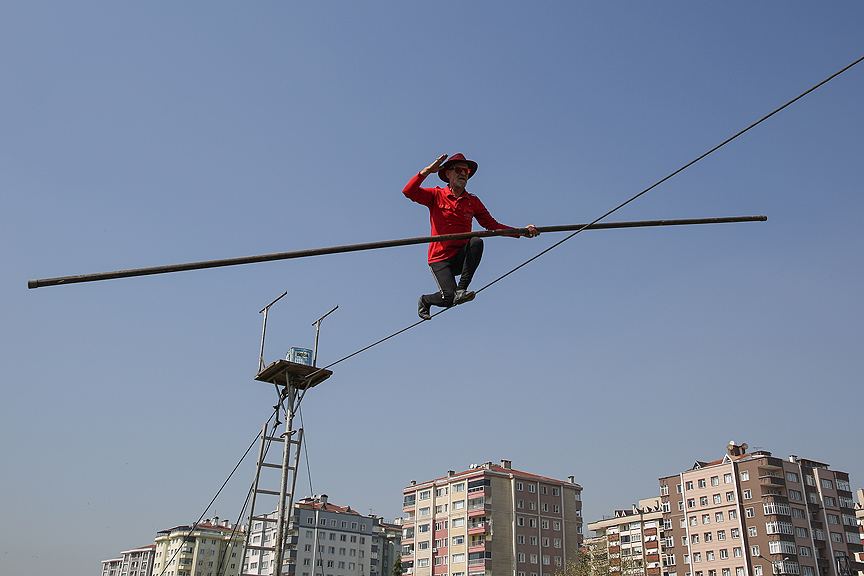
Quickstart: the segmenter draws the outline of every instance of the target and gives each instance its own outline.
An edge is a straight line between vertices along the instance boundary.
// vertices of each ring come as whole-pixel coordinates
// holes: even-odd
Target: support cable
[[[607,217],[688,168],[786,108],[864,60],[863,56],[841,69],[758,120],[666,176],[587,224],[583,225],[574,232],[492,281],[474,292],[478,293],[486,289],[569,240],[584,230],[591,227]],[[325,366],[321,370],[328,369],[354,356],[409,330],[426,321],[420,320],[353,353]],[[431,315],[433,318],[451,309],[445,308]],[[318,372],[306,376],[307,380]]]
[[[314,493],[311,475],[311,470],[308,453],[308,442],[306,437],[307,435],[305,432],[302,439],[306,463],[308,479],[309,481],[310,496],[314,496]],[[298,407],[298,413],[300,418],[301,424],[301,428],[305,430],[305,425],[303,419],[302,410]]]
[[[184,543],[197,528],[234,474],[248,455],[251,450],[260,439],[260,433],[257,433],[255,439],[246,450],[227,478],[223,483],[204,511],[196,522],[192,526],[183,539]],[[182,543],[167,562],[166,561],[159,575],[164,576],[165,572],[168,567],[174,560],[182,548]],[[278,405],[268,420],[268,424],[278,413]],[[239,523],[239,520],[231,534],[232,538],[236,531],[236,527]],[[245,505],[244,510],[248,503],[251,492],[251,488]],[[229,548],[231,542],[229,537]],[[241,510],[241,520],[243,512]]]

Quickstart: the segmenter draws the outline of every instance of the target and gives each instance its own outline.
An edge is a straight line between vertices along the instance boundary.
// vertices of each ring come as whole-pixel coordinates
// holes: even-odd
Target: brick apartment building
[[[490,462],[473,466],[462,472],[448,471],[446,476],[420,483],[413,482],[403,490],[403,510],[409,517],[403,520],[402,557],[404,573],[419,576],[532,576],[553,575],[570,557],[575,558],[582,541],[581,488],[571,476],[566,482],[512,469],[510,460],[502,460],[499,466]]]
[[[623,571],[632,576],[660,576],[662,569],[662,558],[663,550],[660,536],[663,525],[663,516],[660,497],[644,499],[630,509],[615,510],[611,517],[588,524],[588,528],[595,534],[585,539],[585,549],[592,567],[596,571]]]
[[[853,556],[862,550],[848,473],[829,469],[828,464],[793,456],[780,460],[764,449],[747,454],[747,446],[730,443],[723,459],[707,462],[697,461],[690,470],[660,479],[663,522],[664,576],[760,576],[770,574],[788,574],[806,576],[842,576],[860,569]]]

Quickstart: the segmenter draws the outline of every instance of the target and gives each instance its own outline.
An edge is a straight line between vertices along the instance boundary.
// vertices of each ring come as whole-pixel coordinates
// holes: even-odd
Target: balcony
[[[477,552],[484,552],[486,548],[486,540],[476,540],[468,543],[468,553]]]
[[[759,478],[760,484],[765,485],[781,486],[785,486],[785,480],[782,478],[773,476],[769,476],[760,476]]]
[[[469,535],[480,534],[484,534],[488,532],[490,525],[486,520],[479,522],[474,522],[469,524],[467,531]]]

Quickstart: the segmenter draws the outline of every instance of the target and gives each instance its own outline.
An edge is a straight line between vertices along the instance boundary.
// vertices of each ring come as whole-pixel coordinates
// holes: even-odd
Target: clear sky
[[[0,571],[11,575],[96,574],[102,560],[153,541],[156,531],[196,520],[267,419],[276,393],[255,380],[264,305],[288,290],[270,312],[265,358],[273,362],[293,346],[312,347],[315,320],[338,304],[322,326],[319,360],[326,365],[416,321],[417,296],[435,289],[421,246],[29,290],[26,280],[427,235],[427,210],[400,195],[409,178],[441,154],[462,152],[480,165],[469,186],[499,221],[516,226],[588,223],[864,54],[864,2],[308,2],[83,2],[6,2],[0,10],[0,255],[0,365],[2,369],[0,509]],[[864,68],[862,63],[613,215],[610,221],[766,214],[767,223],[584,232],[482,293],[477,299],[334,367],[334,376],[307,396],[303,408],[311,474],[298,479],[298,496],[326,492],[334,503],[392,518],[401,514],[401,488],[472,464],[511,458],[515,468],[559,478],[573,475],[582,486],[586,523],[658,492],[658,478],[722,456],[729,440],[828,462],[864,485],[860,446],[864,328],[861,218],[864,206]],[[481,287],[563,237],[548,233],[535,239],[490,238],[474,284]],[[209,514],[236,519],[252,477],[252,460],[245,462]]]

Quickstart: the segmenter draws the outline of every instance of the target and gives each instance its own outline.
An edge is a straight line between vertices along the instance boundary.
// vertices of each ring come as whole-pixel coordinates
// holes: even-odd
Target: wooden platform
[[[274,384],[280,386],[287,386],[290,378],[293,385],[300,389],[305,389],[313,387],[324,381],[332,375],[332,371],[296,363],[281,359],[272,363],[262,370],[255,376],[255,380]],[[304,379],[311,374],[315,374],[310,379]]]

